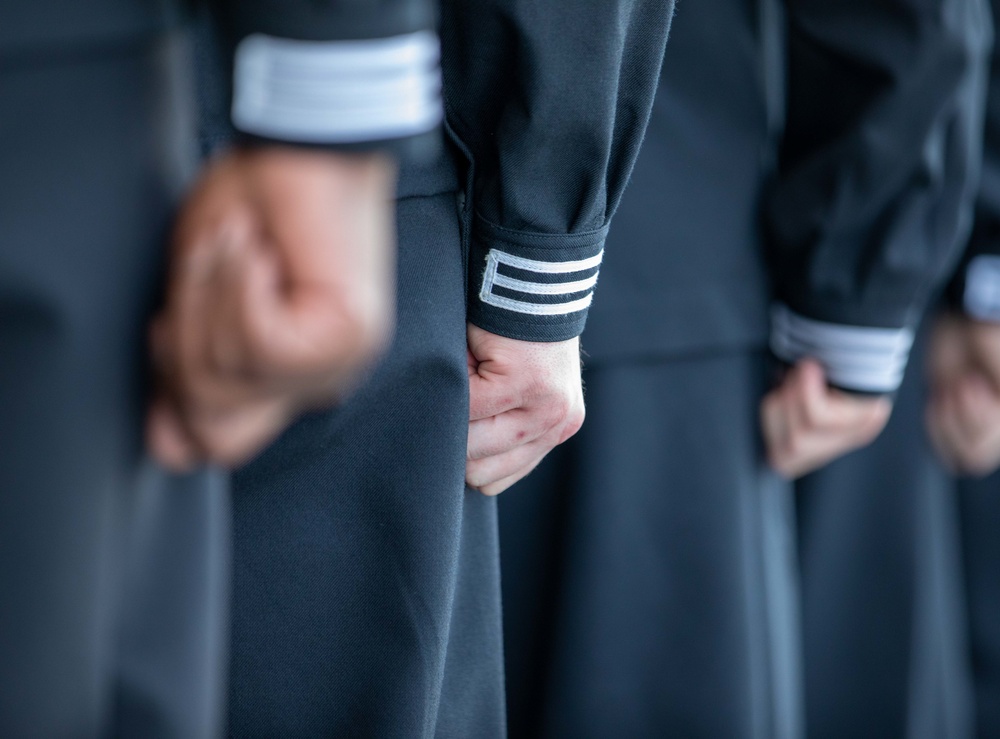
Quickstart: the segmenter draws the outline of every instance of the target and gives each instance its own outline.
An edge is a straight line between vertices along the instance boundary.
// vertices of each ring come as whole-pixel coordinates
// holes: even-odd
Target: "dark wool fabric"
[[[548,456],[535,472],[501,496],[500,509],[509,723],[512,737],[769,737],[796,736],[795,676],[797,660],[790,488],[765,468],[757,431],[757,403],[766,381],[764,352],[729,352],[673,360],[598,364],[585,369],[589,418],[580,433]]]
[[[761,633],[745,609],[744,592],[733,587],[728,562],[766,560],[771,545],[760,529],[737,539],[725,516],[743,499],[760,500],[767,490],[750,463],[730,466],[730,453],[755,439],[757,404],[767,385],[750,383],[753,373],[714,387],[729,403],[724,430],[696,450],[681,441],[671,422],[697,436],[716,423],[703,387],[711,373],[682,375],[680,367],[724,353],[747,362],[767,342],[767,307],[776,292],[810,317],[855,325],[902,326],[944,276],[968,217],[967,197],[975,167],[982,60],[988,35],[981,4],[964,0],[898,3],[742,2],[704,0],[678,8],[646,140],[609,236],[605,265],[583,343],[593,369],[588,371],[588,419],[580,437],[501,503],[510,722],[514,736],[601,736],[603,712],[620,718],[629,735],[794,736],[803,729],[796,658],[802,646],[795,625],[796,582],[748,569],[742,582],[780,628],[754,674],[739,661]],[[913,668],[894,663],[903,679],[923,681],[924,709],[961,722],[962,691],[942,683],[956,673],[939,652]],[[701,562],[699,587],[670,591],[665,584],[683,576],[686,557]],[[772,509],[761,513],[768,529],[787,542],[795,529]],[[704,592],[730,619],[704,617],[692,627],[688,611],[706,607]],[[902,595],[892,606],[908,613],[933,606]],[[657,692],[663,684],[688,697],[682,710]],[[635,373],[612,393],[602,376]],[[663,390],[650,391],[639,377],[655,370]],[[890,548],[904,550],[918,533],[908,529]],[[615,403],[635,414],[626,421],[604,411]],[[733,478],[718,490],[704,482],[727,471]],[[825,600],[831,619],[855,617]],[[700,513],[703,497],[714,504],[719,519]],[[672,392],[685,411],[654,399]],[[699,658],[676,663],[689,643]],[[597,497],[608,502],[598,515],[587,508]],[[534,572],[540,549],[552,564]],[[848,79],[832,98],[824,85]],[[709,678],[715,665],[742,665]],[[548,614],[543,626],[530,626],[537,613]],[[936,593],[955,586],[945,575]],[[671,562],[657,553],[676,546]],[[937,558],[919,567],[946,567]],[[603,558],[585,554],[600,546]],[[532,493],[550,502],[532,504]]]
[[[967,642],[957,506],[954,485],[933,454],[925,433],[926,384],[921,361],[910,366],[887,428],[871,446],[847,456],[796,483],[801,554],[803,635],[808,736],[817,738],[906,736],[950,739],[972,736],[971,690],[966,652]],[[922,357],[922,343],[913,356]]]
[[[979,480],[966,479],[958,481],[965,583],[967,593],[971,672],[973,681],[975,704],[975,735],[981,737],[1000,736],[1000,601],[1000,538],[996,535],[1000,522],[1000,472]],[[970,260],[979,255],[1000,256],[1000,49],[995,44],[987,102],[983,170],[978,193],[975,226],[963,263],[957,272],[950,293],[952,307],[961,308],[965,281],[965,268]],[[1000,20],[1000,2],[992,0],[994,32]]]
[[[457,201],[452,193],[400,202],[399,323],[391,353],[362,390],[338,410],[310,415],[291,428],[273,447],[234,477],[235,575],[230,731],[238,737],[387,736],[499,737],[504,735],[503,686],[495,500],[463,490],[468,404],[464,295]]]
[[[163,111],[179,112],[182,100],[172,96],[167,62],[173,54],[153,36],[74,53],[37,49],[31,59],[0,57],[0,305],[0,735],[6,737],[136,737],[209,739],[221,728],[228,570],[229,499],[220,475],[172,477],[142,458],[142,425],[147,322],[162,280],[163,234],[179,187],[180,140],[185,129]],[[189,125],[185,144],[193,162],[194,142]]]
[[[959,483],[965,582],[968,598],[968,614],[970,649],[970,657],[975,699],[975,735],[981,737],[1000,737],[1000,619],[997,615],[1000,611],[1000,540],[996,534],[1000,519],[1000,474],[996,473],[981,480],[964,480]]]

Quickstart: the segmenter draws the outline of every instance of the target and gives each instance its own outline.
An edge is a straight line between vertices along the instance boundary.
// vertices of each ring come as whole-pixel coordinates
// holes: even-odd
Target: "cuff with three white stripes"
[[[908,328],[882,328],[836,324],[811,319],[798,314],[779,304],[772,308],[771,349],[778,358],[791,364],[805,358],[814,358],[823,365],[830,383],[845,390],[882,394],[895,392],[901,383],[914,337],[913,331]]]
[[[558,235],[517,232],[477,219],[470,249],[469,319],[478,326],[494,333],[521,340],[547,342],[567,340],[582,333],[598,278],[606,229],[582,234]]]

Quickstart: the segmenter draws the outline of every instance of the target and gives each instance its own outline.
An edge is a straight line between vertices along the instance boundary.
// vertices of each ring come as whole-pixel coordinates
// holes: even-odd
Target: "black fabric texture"
[[[585,369],[589,418],[577,435],[551,453],[534,473],[503,494],[499,501],[509,722],[512,737],[780,737],[797,735],[784,714],[793,698],[779,675],[773,653],[795,645],[793,548],[789,488],[763,464],[756,409],[766,384],[766,364],[763,352],[731,352],[662,361],[607,363]],[[788,536],[779,556],[768,562],[764,540]],[[781,595],[774,592],[766,571],[784,578]],[[787,619],[779,629],[769,627],[782,609]]]
[[[755,1],[700,0],[677,10],[647,134],[608,237],[604,265],[582,346],[594,361],[682,356],[725,348],[761,347],[767,344],[770,292],[759,228],[761,189],[774,155],[774,131],[767,99],[764,41],[767,31]]]
[[[495,500],[463,490],[468,411],[464,292],[458,210],[454,193],[430,198],[410,198],[400,202],[399,316],[395,342],[387,358],[364,387],[338,410],[307,416],[235,477],[235,579],[230,733],[240,737],[311,736],[397,736],[498,737],[505,734]]]
[[[519,243],[545,237],[552,251],[562,248],[571,253],[582,234],[598,232],[609,224],[628,180],[648,121],[674,4],[660,0],[590,0],[583,4],[522,3],[511,0],[444,0],[442,14],[446,111],[450,123],[473,158],[468,207],[473,214],[471,240],[475,249],[490,249],[499,228],[519,236],[504,243],[517,254]],[[470,318],[482,327],[516,339],[555,341],[580,332],[586,316],[527,317],[478,302],[478,284],[469,290]],[[470,281],[474,281],[478,262],[470,261]]]
[[[985,66],[992,34],[986,4],[967,0],[904,2],[877,0],[860,4],[844,0],[788,0],[788,117],[777,176],[765,199],[767,241],[778,297],[798,314],[833,323],[896,328],[915,325],[933,292],[947,279],[971,225],[970,204],[978,174]]]
[[[177,124],[180,102],[172,94],[169,47],[152,38],[99,52],[43,54],[0,68],[0,347],[0,695],[0,735],[7,737],[151,737],[155,739],[211,739],[220,730],[225,650],[229,520],[225,482],[217,472],[171,477],[144,459],[142,451],[147,323],[162,280],[163,238],[182,179],[180,145],[194,158],[192,127]]]
[[[1000,51],[995,43],[990,62],[989,79],[986,96],[982,165],[976,198],[973,228],[964,252],[946,292],[946,301],[957,310],[962,310],[966,278],[966,269],[974,257],[982,255],[1000,256]],[[991,0],[995,34],[996,20],[1000,11],[1000,2]]]
[[[971,689],[966,656],[967,643],[957,505],[953,481],[934,456],[925,433],[926,383],[921,362],[912,362],[907,372],[887,428],[871,446],[846,456],[796,483],[802,582],[802,615],[808,736],[820,739],[849,736],[972,737]],[[914,356],[923,356],[923,339],[915,347]]]
[[[975,735],[981,737],[1000,736],[1000,621],[996,618],[1000,610],[1000,579],[996,576],[1000,568],[1000,538],[996,535],[1000,514],[1000,474],[996,473],[983,479],[964,479],[958,483],[965,581],[968,603],[968,617],[970,640],[970,657],[975,699]]]

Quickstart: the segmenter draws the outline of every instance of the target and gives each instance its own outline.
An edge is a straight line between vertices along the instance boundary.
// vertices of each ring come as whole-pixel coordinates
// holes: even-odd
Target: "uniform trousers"
[[[533,474],[502,495],[500,509],[508,700],[511,737],[792,737],[800,734],[797,602],[790,489],[763,465],[757,409],[765,385],[767,364],[763,351],[730,350],[676,358],[592,363],[584,371],[588,417],[580,433],[548,456]]]
[[[0,57],[0,736],[50,738],[116,736],[197,738],[214,736],[220,727],[228,586],[228,495],[223,479],[212,472],[170,477],[143,457],[145,327],[161,286],[166,226],[180,185],[182,150],[194,150],[178,115],[184,108],[171,71],[178,50],[165,42],[143,38],[68,48],[41,48]]]
[[[361,390],[340,408],[310,415],[292,427],[276,444],[234,477],[235,579],[230,731],[238,737],[492,737],[505,735],[495,501],[464,488],[468,409],[463,252],[455,193],[402,199],[398,211],[399,246],[398,325],[391,353]]]

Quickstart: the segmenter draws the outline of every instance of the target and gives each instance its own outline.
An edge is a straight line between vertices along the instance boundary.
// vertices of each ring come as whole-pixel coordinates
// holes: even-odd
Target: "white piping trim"
[[[598,254],[582,260],[553,262],[534,260],[516,256],[497,249],[491,249],[486,258],[518,269],[545,274],[562,274],[583,271],[597,267],[601,264],[603,256],[603,248]]]
[[[487,263],[479,296],[481,301],[490,305],[518,313],[543,316],[564,315],[585,310],[591,305],[593,292],[581,298],[557,303],[534,303],[497,295],[492,291],[495,286],[531,295],[568,295],[594,289],[597,282],[598,274],[580,280],[552,283],[541,283],[525,281],[499,274],[498,267],[502,264],[526,271],[531,271],[541,274],[569,274],[599,267],[603,256],[603,250],[595,256],[580,260],[557,262],[548,262],[523,258],[492,248],[487,255]]]
[[[582,280],[563,283],[542,283],[528,282],[498,274],[494,277],[493,285],[519,292],[540,295],[550,295],[569,294],[581,292],[594,288],[597,282],[597,274]]]
[[[442,119],[439,39],[433,32],[423,31],[391,38],[357,41],[303,41],[255,34],[242,39],[236,50],[234,77],[233,124],[242,131],[274,138],[311,143],[348,143],[409,136],[432,130]]]
[[[892,329],[834,324],[810,319],[795,313],[783,305],[776,305],[772,310],[771,348],[775,355],[784,360],[793,363],[805,357],[813,357],[822,363],[831,382],[846,388],[871,392],[893,392],[899,387],[906,367],[914,336],[910,328]]]
[[[989,255],[981,255],[972,259],[967,267],[965,288],[963,298],[963,307],[966,313],[977,319],[987,321],[1000,321],[1000,257]]]

